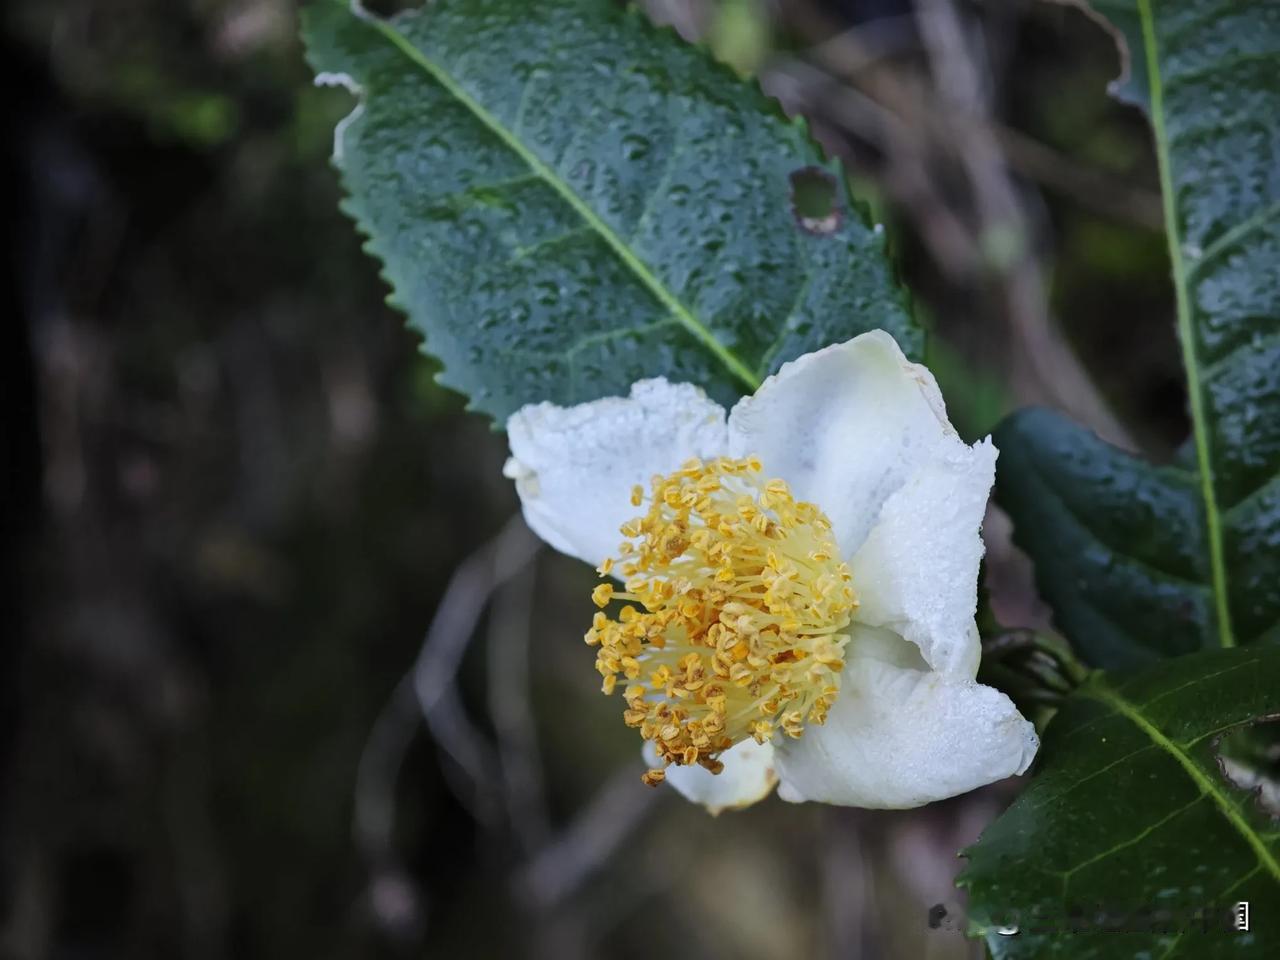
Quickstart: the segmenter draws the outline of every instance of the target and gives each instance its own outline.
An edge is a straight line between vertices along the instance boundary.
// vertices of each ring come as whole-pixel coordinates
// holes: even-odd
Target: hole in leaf
[[[961,907],[954,903],[938,903],[930,908],[927,915],[927,920],[929,929],[963,930],[962,922],[963,912]]]
[[[792,211],[799,226],[807,232],[819,235],[832,235],[840,227],[841,213],[838,202],[835,178],[828,172],[817,167],[807,167],[790,173]]]
[[[1259,804],[1270,816],[1280,818],[1280,719],[1269,718],[1227,733],[1219,740],[1215,747],[1219,768],[1225,778],[1238,787],[1254,792]]]
[[[367,11],[382,17],[387,18],[406,10],[422,6],[421,0],[361,0],[361,6]]]

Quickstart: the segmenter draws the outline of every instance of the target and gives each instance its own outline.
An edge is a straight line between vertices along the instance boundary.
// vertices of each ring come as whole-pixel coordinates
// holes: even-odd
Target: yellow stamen
[[[758,458],[690,461],[669,476],[654,476],[646,515],[625,523],[617,568],[626,581],[625,593],[601,583],[591,597],[603,609],[613,598],[632,602],[613,619],[598,611],[585,640],[598,648],[596,663],[608,694],[624,678],[625,722],[654,744],[662,765],[645,774],[645,783],[661,783],[665,766],[698,764],[716,774],[723,768],[718,755],[748,737],[764,744],[777,732],[799,738],[807,723],[822,724],[839,691],[847,624],[857,604],[847,566],[841,562],[828,519],[814,504],[796,501],[783,480],[763,480]],[[639,506],[643,492],[638,486],[630,499]],[[607,560],[600,572],[615,568]]]

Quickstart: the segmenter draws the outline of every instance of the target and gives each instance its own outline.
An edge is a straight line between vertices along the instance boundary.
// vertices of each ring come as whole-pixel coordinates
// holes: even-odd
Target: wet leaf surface
[[[361,106],[336,131],[335,154],[349,197],[346,208],[366,235],[400,306],[444,365],[443,382],[470,397],[472,406],[502,421],[524,403],[549,399],[564,404],[626,393],[633,380],[654,376],[697,383],[723,404],[736,400],[790,358],[877,327],[889,330],[911,356],[923,345],[886,261],[883,234],[856,215],[839,168],[824,159],[802,125],[787,121],[773,102],[673,33],[605,0],[540,4],[537,17],[515,0],[444,0],[386,21],[353,12],[345,0],[320,0],[308,9],[304,29],[310,61],[321,80],[358,90]],[[806,230],[792,212],[792,174],[810,167],[830,171],[841,215]]]
[[[1094,678],[1075,693],[1048,728],[1034,782],[965,855],[969,863],[958,883],[969,890],[971,932],[984,938],[996,958],[1155,958],[1274,957],[1280,949],[1280,825],[1259,803],[1255,793],[1241,789],[1221,773],[1216,752],[1220,738],[1275,711],[1280,680],[1280,647],[1203,652],[1163,663],[1130,675]],[[1250,902],[1250,931],[1231,929],[1231,910],[1240,901]]]
[[[1173,2],[1107,0],[1094,6],[1112,18],[1126,40],[1133,74],[1119,91],[1151,116],[1164,191],[1170,254],[1194,433],[1184,466],[1156,468],[1108,447],[1087,432],[1043,411],[1017,414],[997,431],[1002,454],[996,494],[1015,522],[1015,537],[1037,564],[1037,581],[1061,628],[1089,661],[1102,667],[1125,666],[1200,648],[1280,640],[1280,6],[1266,0]]]

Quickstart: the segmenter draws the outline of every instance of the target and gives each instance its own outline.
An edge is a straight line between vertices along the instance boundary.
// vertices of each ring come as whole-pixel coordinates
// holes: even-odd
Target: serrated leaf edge
[[[408,317],[408,309],[396,299],[396,286],[388,272],[388,265],[377,249],[377,239],[362,220],[354,195],[347,184],[342,162],[342,137],[345,131],[363,112],[365,91],[349,74],[339,71],[318,72],[314,81],[317,86],[341,86],[357,97],[357,104],[335,127],[332,162],[342,182],[346,196],[340,207],[353,221],[365,239],[360,248],[380,264],[378,275],[390,289],[385,302]],[[832,169],[842,185],[851,216],[857,217],[868,229],[872,229],[872,215],[867,204],[850,185],[848,170],[840,158],[830,156],[812,135],[808,118],[803,115],[788,116],[776,98],[765,92],[757,76],[745,80],[734,73],[735,81],[754,88],[765,101],[765,108],[782,121],[798,128],[803,138]],[[927,357],[928,327],[919,316],[909,289],[902,285],[899,265],[889,253],[888,236],[877,222],[874,231],[879,237],[878,252],[884,257],[904,310],[920,334],[918,351],[907,350],[908,356]],[[414,15],[418,8],[409,8],[385,19],[365,9],[358,0],[349,0],[348,6],[353,16],[377,28],[410,57],[416,52],[421,60],[426,61],[406,38],[392,27],[397,19]],[[766,377],[767,364],[762,363],[760,372],[753,371],[723,346],[696,318],[700,331],[690,331],[724,362],[723,354],[732,357],[732,364],[726,363],[727,368],[753,392]],[[641,16],[653,32],[671,34],[683,44],[707,51],[706,44],[687,42],[672,26],[653,23],[633,6],[627,5],[626,14]],[[448,368],[442,368],[433,379],[463,394],[467,412],[480,411],[470,394],[451,383]],[[541,162],[525,151],[518,141],[506,136],[504,142],[517,148],[522,159],[531,158],[541,166]],[[428,347],[429,339],[426,330],[416,326],[416,331],[424,346]],[[564,196],[552,171],[547,183]],[[670,300],[692,315],[674,295],[662,288]],[[725,70],[730,69],[718,60],[711,58],[711,66]],[[467,96],[454,85],[446,85],[451,94]],[[585,209],[595,219],[594,214],[578,200],[574,209]],[[494,429],[501,430],[504,425],[494,417]],[[423,66],[438,80],[428,61]],[[473,103],[468,96],[465,103],[472,110]],[[655,292],[669,308],[671,304]],[[685,325],[678,312],[675,319]],[[491,126],[493,133],[503,135]]]
[[[753,392],[763,379],[720,342],[690,308],[671,292],[630,249],[619,235],[594,212],[560,176],[524,145],[495,117],[460,86],[448,72],[432,61],[395,27],[394,22],[371,16],[365,10],[365,19],[375,27],[412,62],[425,71],[519,157],[573,209],[593,231],[597,233],[630,270],[673,315],[694,336],[737,378]]]

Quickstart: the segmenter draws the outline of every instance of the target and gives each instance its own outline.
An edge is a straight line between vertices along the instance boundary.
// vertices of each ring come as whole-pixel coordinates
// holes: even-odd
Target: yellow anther
[[[606,583],[595,588],[591,599],[602,609],[614,598],[630,601],[614,618],[597,611],[585,639],[597,648],[596,665],[608,694],[626,679],[624,721],[653,743],[662,765],[645,774],[645,783],[661,783],[667,764],[697,764],[716,774],[723,768],[718,755],[748,737],[764,744],[778,732],[797,738],[808,723],[822,723],[838,694],[847,626],[856,602],[847,567],[841,563],[828,520],[815,505],[796,501],[783,480],[763,480],[758,458],[743,459],[691,460],[670,475],[653,477],[646,513],[621,527],[626,540],[619,548],[625,593]],[[638,486],[630,491],[633,506],[645,503],[644,489]],[[603,576],[614,570],[608,560],[599,567]]]
[[[614,586],[609,583],[601,583],[592,591],[592,600],[598,607],[602,608],[606,607],[613,597],[614,591]]]

